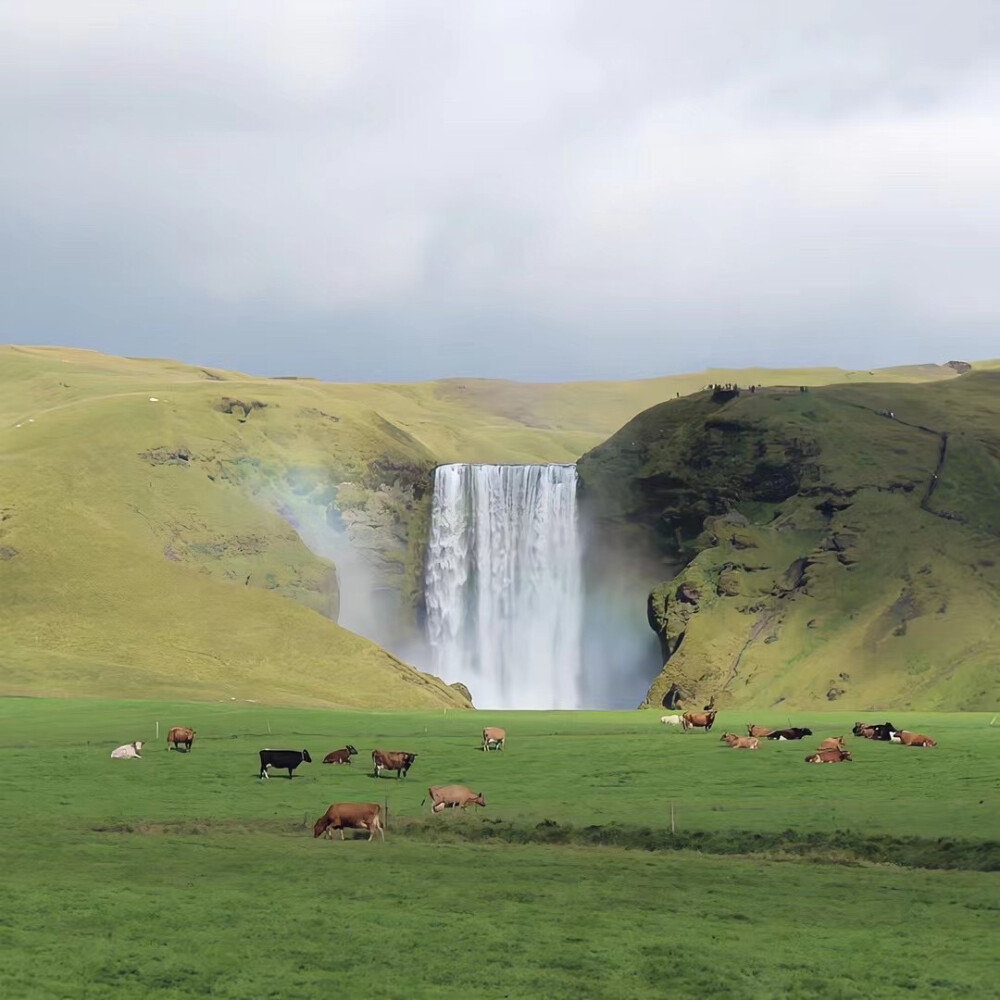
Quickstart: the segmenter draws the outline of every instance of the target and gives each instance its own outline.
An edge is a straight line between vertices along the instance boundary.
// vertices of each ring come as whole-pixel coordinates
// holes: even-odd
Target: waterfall
[[[435,472],[431,527],[426,566],[425,591],[428,639],[436,672],[448,682],[462,681],[469,687],[478,707],[547,709],[579,707],[581,695],[582,569],[577,527],[576,468],[572,465],[456,465],[440,466]]]

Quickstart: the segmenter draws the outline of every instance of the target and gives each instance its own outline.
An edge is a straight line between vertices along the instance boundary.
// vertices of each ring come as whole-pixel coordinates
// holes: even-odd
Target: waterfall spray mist
[[[497,708],[579,708],[581,695],[582,561],[577,527],[576,470],[573,465],[446,465],[436,469],[425,584],[428,638],[436,672],[450,682],[461,681],[469,686],[478,706]]]

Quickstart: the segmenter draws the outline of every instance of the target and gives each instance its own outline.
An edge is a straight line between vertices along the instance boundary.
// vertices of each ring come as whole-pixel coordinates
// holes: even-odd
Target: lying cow
[[[465,810],[468,805],[473,804],[485,807],[486,801],[483,792],[473,792],[465,786],[457,785],[433,786],[428,788],[428,794],[432,802],[432,811],[437,814],[447,808],[460,808]]]
[[[761,738],[768,737],[774,730],[768,727],[753,725],[755,724],[748,724],[747,728],[748,732],[748,736]]]
[[[897,727],[888,721],[882,724],[871,724],[860,722],[856,723],[852,729],[852,733],[857,736],[861,736],[868,739],[887,742],[891,740],[891,734],[897,731]]]
[[[482,733],[482,748],[484,752],[488,750],[497,749],[504,750],[506,734],[504,729],[496,727],[485,727]]]
[[[327,764],[351,764],[350,756],[358,754],[358,750],[349,744],[346,747],[332,751],[325,756],[322,763]]]
[[[800,740],[807,736],[813,735],[811,729],[801,727],[791,727],[793,728],[774,730],[768,734],[767,739],[783,741],[789,741]]]
[[[672,715],[666,715],[660,718],[660,723],[668,725],[682,725],[683,721],[681,715],[676,714]]]
[[[307,750],[295,750],[269,749],[265,748],[259,751],[261,765],[259,778],[264,779],[269,778],[268,769],[272,767],[280,769],[287,769],[289,779],[293,778],[293,772],[302,762],[311,763],[311,758]]]
[[[807,763],[824,763],[849,762],[853,760],[850,752],[846,750],[834,749],[821,750],[804,758]]]
[[[695,728],[704,728],[706,732],[711,730],[717,713],[715,709],[705,713],[685,713],[682,717],[682,727],[686,733],[687,729]]]
[[[112,759],[142,759],[139,753],[143,745],[143,741],[135,741],[132,743],[120,746],[113,750],[110,755]]]
[[[397,779],[406,775],[412,765],[417,754],[405,752],[393,752],[378,750],[373,750],[372,757],[374,775],[379,778],[383,769],[389,771],[396,770]]]
[[[754,736],[745,737],[734,734],[724,733],[720,740],[727,743],[730,748],[739,749],[757,750],[759,747],[759,739]]]
[[[846,751],[847,748],[843,736],[838,737],[831,737],[823,740],[818,747],[818,751],[831,750],[837,750]]]
[[[171,748],[179,750],[180,744],[184,744],[187,752],[191,750],[196,731],[192,729],[184,727],[171,727],[167,736],[167,746],[168,752]]]
[[[330,805],[325,814],[317,820],[314,826],[314,839],[326,833],[328,838],[332,838],[333,831],[339,830],[342,842],[344,838],[344,829],[360,829],[369,831],[369,843],[377,832],[384,843],[384,831],[380,821],[381,806],[376,803],[335,803]]]
[[[934,747],[939,744],[931,738],[923,734],[912,733],[907,731],[898,731],[893,735],[897,738],[895,741],[907,746],[928,747]]]

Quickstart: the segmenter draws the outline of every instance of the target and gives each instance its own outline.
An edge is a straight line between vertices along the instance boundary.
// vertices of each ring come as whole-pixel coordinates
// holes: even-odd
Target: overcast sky
[[[121,354],[161,356],[267,374],[304,374],[342,380],[397,380],[453,375],[554,379],[649,376],[719,365],[872,365],[1000,356],[1000,23],[995,0],[698,0],[530,0],[396,0],[392,2],[0,0],[0,262],[4,277],[0,341],[84,346]]]

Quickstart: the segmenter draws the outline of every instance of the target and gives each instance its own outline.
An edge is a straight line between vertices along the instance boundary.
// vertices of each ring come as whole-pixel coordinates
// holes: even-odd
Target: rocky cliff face
[[[645,704],[736,704],[949,707],[994,707],[999,693],[989,676],[1000,650],[992,621],[1000,607],[1000,381],[995,374],[972,374],[945,385],[913,387],[841,386],[700,394],[647,410],[579,463],[585,505],[598,537],[614,540],[620,551],[638,553],[635,591],[658,559],[662,578],[644,594],[646,619],[659,641],[661,671],[650,687]]]

